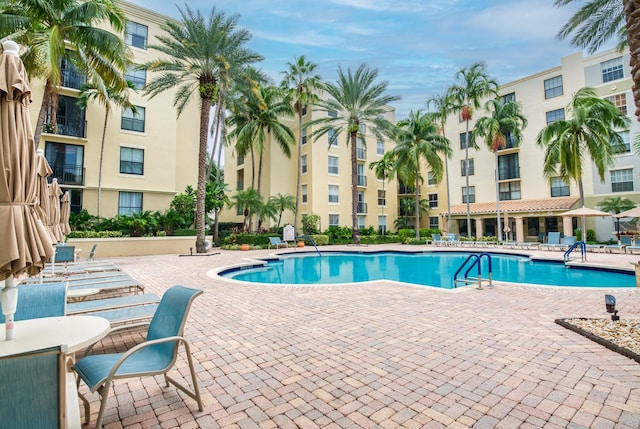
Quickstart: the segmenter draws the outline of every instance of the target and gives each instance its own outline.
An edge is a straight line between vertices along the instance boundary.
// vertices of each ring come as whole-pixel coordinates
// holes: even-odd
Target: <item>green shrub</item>
[[[182,229],[177,229],[175,230],[173,235],[176,236],[196,236],[197,234],[195,229],[184,228]]]
[[[361,237],[361,244],[374,244],[397,243],[402,243],[398,235],[386,234],[388,235],[381,235],[365,236]]]
[[[404,242],[405,244],[414,245],[420,245],[425,244],[425,240],[423,239],[417,240],[419,239],[411,238],[413,239],[408,239]]]
[[[353,236],[351,228],[347,227],[335,226],[330,226],[324,233],[332,240],[351,240]]]
[[[70,238],[103,238],[118,237],[122,237],[123,235],[121,231],[73,231],[67,236]]]
[[[370,236],[376,234],[377,231],[376,230],[373,226],[368,226],[370,227],[360,229],[360,235],[363,236]]]
[[[406,242],[407,240],[415,237],[415,230],[413,229],[400,229],[398,232],[398,236],[401,242]]]
[[[258,246],[267,247],[269,243],[269,237],[273,235],[263,234],[231,234],[225,238],[223,243],[224,245],[245,244],[253,245]]]
[[[327,235],[319,234],[315,234],[310,236],[313,241],[314,241],[316,245],[321,246],[328,245],[329,243],[329,236]]]

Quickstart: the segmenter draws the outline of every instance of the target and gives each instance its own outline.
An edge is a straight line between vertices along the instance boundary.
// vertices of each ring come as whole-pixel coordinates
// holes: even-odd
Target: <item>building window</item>
[[[429,219],[429,228],[432,229],[440,229],[438,216],[430,216]]]
[[[386,190],[381,190],[379,189],[377,193],[378,193],[377,202],[378,200],[378,205],[379,207],[383,207],[386,206]]]
[[[611,176],[612,188],[612,192],[629,192],[634,190],[633,179],[633,169],[629,168],[630,169],[626,169],[614,170],[610,171]]]
[[[359,125],[359,133],[364,134],[366,134],[366,124],[361,122]]]
[[[304,145],[307,143],[307,128],[303,128],[302,130],[302,134],[301,138],[302,138],[301,144]]]
[[[474,175],[474,159],[470,159],[466,160],[461,160],[461,175],[464,176],[470,175],[468,176]]]
[[[307,157],[307,155],[301,155],[301,170],[302,174],[306,174],[308,170]]]
[[[244,164],[245,156],[243,155],[238,155],[237,160],[237,165],[239,166]]]
[[[467,192],[467,187],[462,187],[462,202],[465,203],[469,202],[470,203],[475,203],[475,186],[470,186]]]
[[[85,132],[86,123],[85,116],[85,110],[77,105],[77,98],[60,95],[58,97],[58,105],[56,117],[57,134],[82,138],[86,137]],[[51,113],[49,110],[46,120],[45,130],[51,126]]]
[[[365,228],[366,226],[365,219],[367,218],[364,216],[358,216],[358,229],[361,230]]]
[[[386,234],[387,230],[387,217],[384,215],[379,215],[378,218],[378,233],[381,234]]]
[[[144,150],[140,149],[131,148],[125,147],[120,147],[120,173],[127,174],[143,175],[144,171]]]
[[[308,201],[308,185],[304,184],[302,185],[301,186],[301,195],[302,203],[307,203]]]
[[[301,113],[303,116],[307,114],[307,105],[305,104],[302,106]]]
[[[437,178],[436,178],[435,174],[431,171],[429,171],[428,174],[428,185],[430,186],[434,186],[438,184]]]
[[[328,130],[328,140],[329,146],[332,146],[337,147],[338,145],[338,140],[337,138],[335,129],[332,128]]]
[[[76,89],[80,90],[86,83],[86,74],[78,71],[78,70],[69,59],[66,53],[61,60],[60,73],[61,71],[61,86],[69,88]],[[69,52],[68,50],[65,52]]]
[[[501,97],[502,104],[505,104],[509,102],[515,102],[516,100],[515,92],[507,94],[506,94]]]
[[[119,194],[119,198],[118,215],[130,215],[142,212],[142,192],[124,192],[120,191]]]
[[[329,174],[338,175],[339,173],[339,168],[338,164],[339,158],[334,156],[329,156],[328,159],[328,172]]]
[[[357,141],[356,147],[357,159],[360,160],[366,160],[366,145],[364,139],[358,136]]]
[[[331,203],[339,203],[339,186],[335,185],[328,185],[328,202]]]
[[[146,70],[136,70],[135,66],[131,66],[127,68],[124,76],[126,81],[130,81],[134,84],[135,89],[140,90],[145,86],[146,82]]]
[[[364,202],[365,198],[364,197],[364,192],[360,191],[358,191],[357,196],[357,213],[364,214],[368,213],[367,207],[367,203]]]
[[[627,115],[627,105],[626,94],[622,93],[624,94],[617,94],[606,98],[606,101],[607,100],[613,103],[619,110],[621,114],[626,115]]]
[[[239,170],[237,173],[237,184],[236,189],[239,191],[244,189],[244,170]]]
[[[70,198],[70,212],[77,214],[81,213],[82,209],[82,205],[83,191],[82,189],[72,188],[62,188],[63,193],[69,192]]]
[[[339,226],[339,214],[329,214],[329,226]]]
[[[602,79],[604,83],[623,78],[624,77],[622,56],[611,60],[607,61],[601,63]]]
[[[561,109],[558,109],[546,112],[546,121],[547,125],[555,121],[560,120],[564,120],[565,118],[565,113],[564,108],[559,108]]]
[[[432,208],[437,208],[438,206],[438,194],[436,193],[430,193],[429,195],[428,193],[429,207]]]
[[[357,164],[357,185],[361,187],[366,187],[367,185],[367,179],[364,168],[364,164]]]
[[[628,130],[626,131],[622,131],[618,132],[618,133],[622,139],[624,147],[624,153],[628,153],[631,152],[630,133]]]
[[[544,80],[545,99],[549,99],[555,97],[563,95],[563,84],[561,75],[556,77]]]
[[[460,149],[466,149],[467,147],[467,133],[460,133]],[[469,132],[469,147],[471,147],[471,132]]]
[[[380,155],[384,155],[385,151],[384,145],[384,141],[382,140],[377,140],[376,151],[377,154]]]
[[[559,177],[552,178],[550,183],[551,189],[551,197],[562,197],[570,195],[570,188],[568,183],[563,179]]]
[[[337,111],[328,111],[327,113],[329,117],[331,117],[336,118],[337,116]]]
[[[145,128],[145,107],[135,106],[136,112],[134,113],[131,108],[125,108],[122,110],[121,125],[121,130],[127,130],[139,132],[144,132]]]
[[[83,160],[84,146],[59,143],[45,142],[45,157],[49,163],[53,171],[52,177],[58,178],[59,184],[74,185],[84,185],[84,171]]]
[[[133,21],[126,21],[125,36],[125,43],[130,46],[136,47],[137,48],[146,49],[148,36],[148,27],[142,24],[137,23]]]
[[[519,157],[517,152],[512,154],[499,156],[498,160],[499,180],[506,180],[520,178],[519,171]]]
[[[499,183],[499,192],[500,200],[517,200],[521,199],[521,194],[520,181],[515,181],[513,182]]]

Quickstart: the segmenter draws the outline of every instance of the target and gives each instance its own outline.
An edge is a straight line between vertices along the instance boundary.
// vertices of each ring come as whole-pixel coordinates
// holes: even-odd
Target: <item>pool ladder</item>
[[[477,282],[479,289],[482,289],[482,270],[481,261],[483,257],[486,257],[488,261],[488,274],[489,286],[492,286],[492,261],[490,253],[483,252],[479,254],[470,254],[460,266],[454,275],[453,287],[457,288],[459,284],[462,286],[471,284]],[[477,266],[477,277],[468,277],[471,270]],[[466,268],[463,278],[458,278],[458,275]]]
[[[313,239],[309,236],[305,235],[301,235],[296,237],[296,239],[298,239],[303,238],[307,240],[313,245],[319,256],[321,256],[321,254],[316,244]]]
[[[581,254],[581,258],[582,262],[585,262],[586,258],[585,259],[586,253],[586,244],[582,241],[576,241],[564,254],[564,261],[565,265],[569,260],[570,258],[570,254],[578,247],[580,247]]]

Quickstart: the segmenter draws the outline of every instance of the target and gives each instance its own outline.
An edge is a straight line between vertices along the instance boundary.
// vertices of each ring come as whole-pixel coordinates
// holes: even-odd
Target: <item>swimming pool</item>
[[[263,263],[220,270],[218,275],[240,281],[276,284],[333,284],[354,283],[379,280],[389,280],[418,285],[452,289],[455,272],[472,252],[425,252],[416,253],[387,251],[385,252],[324,252],[320,257],[316,254],[303,254],[283,255],[276,259],[265,259]],[[493,278],[497,281],[555,286],[618,288],[623,287],[635,287],[635,275],[631,272],[607,269],[567,267],[561,262],[530,260],[528,256],[520,255],[491,253]],[[483,280],[487,278],[487,259],[483,258],[482,265]],[[474,268],[470,275],[475,276],[477,272]]]

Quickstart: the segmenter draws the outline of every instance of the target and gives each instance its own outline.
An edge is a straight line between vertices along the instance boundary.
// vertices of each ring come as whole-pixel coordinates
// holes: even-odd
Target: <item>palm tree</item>
[[[0,38],[5,37],[10,38],[21,44],[25,51],[22,56],[29,76],[42,78],[45,82],[43,98],[36,125],[34,136],[35,146],[38,147],[41,134],[44,128],[46,117],[50,114],[50,123],[57,132],[56,115],[58,103],[58,96],[57,92],[62,80],[61,64],[64,56],[79,70],[85,72],[90,76],[96,75],[110,87],[126,87],[123,74],[130,60],[130,53],[121,35],[124,28],[125,17],[121,8],[113,0],[59,0],[55,1],[17,0],[7,0],[0,4]],[[112,31],[99,27],[106,21],[111,25]]]
[[[370,163],[369,168],[375,172],[377,178],[382,180],[382,190],[385,194],[385,182],[387,178],[391,177],[395,169],[395,157],[393,152],[386,152],[380,160]],[[384,206],[381,206],[381,215],[384,216]]]
[[[294,63],[287,62],[288,70],[281,73],[284,75],[281,87],[287,91],[293,102],[295,111],[298,116],[298,132],[299,130],[298,143],[297,178],[296,189],[294,219],[293,227],[297,229],[299,216],[301,187],[302,165],[301,163],[303,134],[302,119],[303,109],[307,106],[315,104],[318,99],[316,92],[320,89],[321,83],[321,79],[319,75],[315,74],[317,64],[307,61],[303,55],[299,57],[294,57]]]
[[[166,91],[178,87],[173,101],[179,116],[192,98],[197,95],[200,100],[200,120],[196,217],[196,252],[205,254],[205,204],[208,130],[211,104],[218,96],[218,87],[221,76],[233,76],[234,72],[247,64],[262,60],[261,56],[246,47],[251,35],[246,29],[237,29],[239,16],[235,15],[228,17],[213,7],[209,16],[205,18],[200,11],[194,12],[186,5],[184,10],[179,8],[181,22],[168,21],[161,27],[165,34],[156,37],[161,44],[149,46],[166,55],[141,65],[140,69],[160,73],[145,86],[145,93],[151,98]]]
[[[136,108],[129,100],[130,91],[135,91],[135,87],[132,81],[126,81],[126,87],[122,88],[117,88],[105,86],[103,81],[96,77],[93,82],[83,87],[76,103],[86,109],[90,100],[94,100],[104,106],[105,110],[99,162],[98,188],[97,207],[97,218],[100,219],[101,205],[103,161],[108,120],[112,109],[112,104],[118,107],[131,109],[132,113],[136,113]]]
[[[388,85],[386,81],[375,83],[379,72],[362,64],[357,69],[354,74],[349,67],[345,75],[341,67],[338,68],[338,81],[334,83],[326,83],[323,87],[330,97],[317,103],[327,115],[310,123],[310,126],[319,126],[313,134],[316,140],[331,131],[337,135],[343,132],[347,134],[350,146],[351,166],[352,222],[354,244],[360,245],[360,237],[357,214],[358,202],[357,140],[361,126],[366,127],[379,138],[392,135],[393,125],[384,118],[384,114],[389,111],[389,103],[398,100],[397,96],[385,95]]]
[[[248,231],[248,226],[247,222],[251,215],[259,212],[263,205],[261,195],[253,188],[246,188],[248,189],[238,191],[231,199],[231,206],[238,207],[242,209],[244,217],[243,222],[243,231]]]
[[[459,112],[466,125],[465,132],[465,168],[468,167],[469,159],[470,134],[469,123],[472,118],[473,110],[480,108],[482,99],[492,96],[497,96],[498,85],[496,81],[488,77],[486,70],[486,66],[482,63],[476,63],[468,68],[463,68],[456,73],[455,78],[458,82],[450,88],[449,93],[454,104],[453,112]],[[470,202],[468,197],[466,203],[467,236],[471,238]],[[467,190],[469,190],[469,174],[465,174],[465,185]]]
[[[272,86],[259,86],[256,96],[247,98],[247,103],[242,111],[236,111],[230,119],[230,123],[235,127],[228,137],[236,139],[238,145],[249,147],[256,151],[259,156],[257,191],[261,194],[261,182],[263,155],[271,136],[279,145],[283,153],[290,159],[291,155],[290,146],[295,143],[295,138],[292,130],[281,122],[280,118],[293,116],[294,112],[292,105],[280,88]]]
[[[289,194],[284,194],[279,193],[275,196],[271,196],[269,200],[275,209],[278,214],[278,221],[276,227],[277,230],[280,226],[282,216],[285,210],[296,211],[296,202],[295,197]]]
[[[455,107],[449,89],[442,94],[434,96],[427,100],[427,106],[433,105],[435,112],[430,113],[435,121],[439,122],[441,135],[446,138],[445,133],[445,127],[447,119],[454,111]],[[444,160],[447,200],[447,231],[451,231],[451,207],[450,186],[448,160],[450,156],[446,156]]]
[[[603,182],[605,170],[614,164],[614,155],[624,151],[624,144],[621,136],[615,130],[629,127],[629,119],[612,103],[597,96],[595,90],[587,87],[581,89],[576,93],[567,109],[571,119],[557,120],[547,125],[537,136],[537,144],[545,149],[545,160],[543,168],[545,176],[549,179],[558,176],[565,180],[572,180],[577,183],[580,195],[580,205],[584,206],[584,193],[582,179],[585,157],[590,157],[597,169],[600,178]]]
[[[433,120],[432,115],[424,114],[419,110],[410,112],[408,119],[399,122],[396,137],[396,146],[393,151],[396,162],[396,171],[402,180],[408,182],[413,181],[415,186],[415,201],[414,206],[416,223],[415,227],[417,240],[420,239],[420,212],[419,183],[422,179],[420,172],[422,171],[420,163],[423,158],[438,182],[443,178],[444,165],[440,155],[449,156],[451,152],[449,141],[438,133],[438,126]]]
[[[635,208],[636,204],[632,201],[625,197],[609,197],[604,200],[598,204],[598,205],[602,211],[618,214],[625,211]],[[618,240],[620,240],[620,219],[616,217],[616,235]]]
[[[480,118],[475,125],[474,136],[484,137],[486,145],[494,154],[495,164],[496,200],[497,222],[497,233],[498,241],[502,241],[502,233],[500,213],[499,172],[498,152],[507,147],[507,139],[509,139],[509,147],[515,147],[519,146],[522,140],[522,131],[526,127],[528,122],[526,117],[522,114],[520,104],[513,101],[509,101],[505,103],[501,100],[496,98],[485,102],[485,109],[492,115]]]

